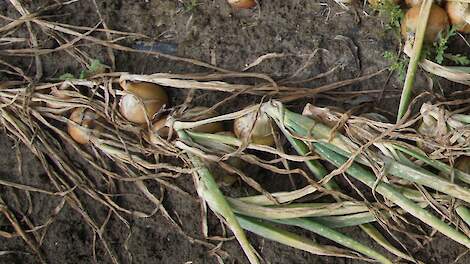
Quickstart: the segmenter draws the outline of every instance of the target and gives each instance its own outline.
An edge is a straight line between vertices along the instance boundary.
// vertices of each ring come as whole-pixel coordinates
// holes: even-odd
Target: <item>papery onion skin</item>
[[[146,99],[156,98],[160,98],[165,101],[168,101],[168,97],[165,91],[162,87],[158,85],[153,83],[143,82],[124,82],[126,83],[121,83],[121,87],[127,92]]]
[[[251,112],[246,115],[239,118],[235,119],[234,124],[234,132],[237,137],[241,139],[247,138],[251,131],[251,137],[250,142],[256,144],[262,145],[273,146],[275,142],[274,140],[274,136],[272,133],[272,128],[271,121],[265,113],[261,113]]]
[[[99,133],[96,122],[99,118],[97,114],[91,110],[84,108],[76,108],[71,114],[68,121],[67,125],[68,133],[72,138],[75,141],[80,144],[88,144],[92,135]]]
[[[425,34],[424,39],[425,43],[432,43],[437,40],[440,34],[438,33],[444,32],[449,26],[449,19],[445,10],[437,5],[433,4],[430,13]],[[408,34],[412,32],[415,33],[416,31],[419,18],[420,6],[415,6],[410,9],[406,12],[405,16],[401,24],[401,32],[404,39],[408,39]]]
[[[119,105],[121,114],[129,121],[139,124],[144,124],[151,120],[152,118],[163,106],[168,104],[168,96],[162,87],[152,83],[127,83],[121,83],[121,84],[127,93],[121,99]]]

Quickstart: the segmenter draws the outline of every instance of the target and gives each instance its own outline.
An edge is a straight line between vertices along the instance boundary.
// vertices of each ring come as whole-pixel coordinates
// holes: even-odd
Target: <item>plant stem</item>
[[[361,224],[371,222],[376,220],[374,216],[370,212],[369,215],[365,216],[361,219],[355,219],[359,224],[362,229],[375,241],[388,250],[392,253],[400,257],[406,256],[406,259],[410,259],[410,257],[403,253],[398,249],[391,244],[382,236],[377,236],[381,233],[372,225],[363,225]],[[293,138],[283,127],[281,130],[291,144],[296,150],[299,154],[304,156],[308,154],[308,149],[306,145],[301,141]],[[309,168],[315,176],[319,179],[323,179],[328,173],[322,164],[315,160],[316,163],[312,164],[307,164]],[[329,187],[334,190],[339,190],[340,188],[332,178],[328,183],[330,184]],[[362,223],[357,220],[362,220]]]
[[[203,162],[196,156],[188,152],[187,154],[196,171],[198,179],[196,182],[196,188],[199,195],[208,205],[213,211],[221,215],[225,220],[239,242],[251,264],[258,264],[260,263],[257,255],[247,238],[242,228],[237,220],[233,211],[229,204],[220,190],[210,171],[206,168]],[[188,140],[189,136],[182,130],[177,130],[177,133],[180,139],[184,140]]]
[[[301,198],[317,191],[317,189],[310,185],[308,185],[300,189],[289,192],[283,192],[271,193],[272,196],[276,198],[277,201],[281,204],[293,201]],[[254,195],[256,196],[241,197],[237,199],[247,203],[258,205],[275,205],[274,202],[264,195]]]
[[[416,260],[400,251],[394,246],[390,243],[388,241],[372,224],[368,223],[360,226],[362,230],[375,240],[378,243],[383,247],[392,253],[401,258],[414,262],[416,262]],[[422,263],[419,260],[418,263]]]
[[[317,179],[318,180],[322,180],[328,173],[326,169],[322,166],[320,162],[315,160],[310,160],[305,162],[307,166],[309,169]],[[308,147],[301,141],[297,139],[295,139],[290,136],[286,136],[288,140],[297,152],[300,155],[304,156],[308,155],[309,151]],[[333,179],[328,182],[324,184],[325,188],[331,190],[337,190],[340,188],[339,187]]]
[[[228,198],[228,201],[233,210],[238,214],[264,219],[286,219],[304,217],[323,216],[344,215],[362,212],[366,212],[370,209],[366,205],[359,202],[348,202],[326,203],[302,203],[278,206],[262,206],[246,203],[239,200],[238,199]]]
[[[312,217],[312,220],[331,228],[336,228],[349,227],[361,225],[366,223],[375,222],[377,218],[370,212],[361,212],[363,213],[349,214],[351,215],[333,216]]]
[[[292,219],[272,220],[278,223],[296,226],[310,231],[318,234],[322,236],[338,243],[346,247],[353,249],[382,263],[392,264],[392,262],[384,256],[378,252],[368,247],[345,235],[333,229],[327,227],[312,220],[307,219],[303,218],[295,218],[297,219]]]
[[[407,73],[402,93],[398,112],[397,117],[397,123],[402,118],[408,109],[410,103],[416,74],[419,62],[421,59],[421,51],[423,46],[426,29],[428,20],[433,2],[433,0],[424,0],[421,6],[417,28],[413,45],[413,49],[407,71]]]
[[[470,124],[470,115],[459,114],[456,114],[452,115],[452,118],[461,122],[468,124]]]
[[[292,247],[299,249],[318,255],[330,256],[347,257],[352,257],[351,252],[334,247],[330,246],[326,246],[318,244],[311,240],[300,236],[285,230],[278,228],[273,225],[266,222],[263,222],[255,218],[245,216],[237,215],[237,218],[243,228],[258,235],[273,241]]]
[[[453,172],[458,179],[466,183],[470,184],[470,175],[457,169],[453,168],[446,164],[438,160],[431,159],[426,156],[417,152],[396,144],[392,144],[394,148],[399,150],[406,154],[407,154],[422,161],[440,171],[445,173],[449,175]]]
[[[375,188],[376,191],[415,217],[452,239],[460,243],[470,249],[470,238],[460,232],[439,219],[435,216],[401,194],[393,185],[380,181],[377,184],[377,178],[371,172],[360,165],[353,163],[347,170],[346,172],[353,177],[367,185],[371,188]],[[348,159],[324,146],[329,143],[315,143],[317,153],[325,159],[338,167],[342,166]]]
[[[450,182],[427,171],[421,168],[417,167],[408,166],[396,161],[386,157],[384,157],[386,170],[390,174],[395,176],[409,181],[414,182],[441,192],[470,203],[470,191],[468,188],[462,187],[454,183]]]
[[[456,210],[457,214],[464,220],[469,227],[470,227],[470,211],[466,206],[460,205],[461,206],[457,206],[455,210]]]

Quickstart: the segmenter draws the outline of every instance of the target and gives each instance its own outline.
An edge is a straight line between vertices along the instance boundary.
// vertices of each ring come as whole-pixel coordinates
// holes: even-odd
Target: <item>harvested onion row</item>
[[[163,119],[166,127],[175,129],[175,135],[184,133],[189,137],[185,138],[168,138],[167,144],[172,146],[174,154],[181,155],[180,150],[187,151],[191,149],[177,149],[174,142],[183,142],[196,151],[193,155],[199,155],[198,160],[205,160],[205,157],[215,158],[215,163],[218,159],[226,158],[225,155],[230,155],[238,147],[248,145],[246,150],[240,150],[241,157],[246,157],[253,154],[245,152],[251,150],[268,153],[284,158],[292,162],[307,162],[314,161],[319,157],[314,155],[308,155],[311,149],[307,149],[304,153],[307,157],[289,155],[282,153],[277,149],[256,141],[257,131],[262,131],[259,135],[264,136],[268,135],[272,137],[272,133],[276,128],[274,124],[279,125],[279,131],[290,131],[285,137],[293,136],[307,147],[313,144],[322,149],[323,158],[328,160],[328,155],[333,155],[339,160],[344,160],[343,155],[347,155],[355,151],[358,145],[353,143],[348,137],[337,133],[335,137],[331,137],[331,129],[320,122],[315,122],[311,119],[306,117],[297,115],[284,109],[282,105],[274,102],[270,102],[261,106],[255,106],[247,108],[235,113],[218,116],[214,113],[210,113],[207,115],[201,115],[197,113],[208,113],[207,108],[190,108],[186,112],[179,116],[177,121],[171,119],[176,119],[172,116]],[[123,147],[116,136],[109,135],[111,131],[104,127],[109,126],[107,118],[110,113],[106,111],[101,112],[93,111],[85,104],[75,109],[72,113],[72,117],[68,123],[70,127],[84,133],[82,142],[88,144],[104,153],[118,162],[130,168],[136,168],[145,175],[151,171],[156,169],[159,171],[163,170],[172,171],[176,173],[191,173],[191,169],[180,169],[164,163],[151,163],[144,157],[153,151],[157,152],[162,145],[149,145],[142,141],[144,148],[140,149],[139,144],[135,138],[129,138],[133,143]],[[354,211],[358,208],[354,206],[346,206],[344,209],[345,215],[337,216],[332,208],[326,215],[316,215],[313,222],[304,223],[298,222],[298,216],[295,221],[287,221],[286,224],[293,225],[302,225],[302,227],[319,233],[328,238],[333,240],[343,236],[345,234],[339,234],[333,231],[324,233],[321,225],[330,226],[323,223],[329,219],[332,221],[346,220],[343,225],[360,225],[381,219],[390,219],[393,214],[403,215],[404,211],[421,213],[427,205],[425,198],[421,197],[419,191],[408,187],[396,186],[396,183],[388,184],[393,187],[379,188],[386,198],[392,195],[396,195],[401,198],[390,198],[390,200],[403,207],[403,211],[399,209],[388,212],[380,208],[380,204],[374,209],[374,213],[366,211]],[[271,225],[265,221],[258,225],[259,218],[268,217],[267,221],[279,217],[274,217],[274,213],[278,213],[284,211],[297,213],[301,210],[310,210],[314,213],[316,209],[295,201],[292,208],[285,205],[269,204],[260,204],[259,207],[272,215],[267,214],[262,217],[259,213],[257,222],[250,222],[250,226],[244,226],[255,232],[268,236],[273,239],[279,239],[282,233],[276,229],[277,238],[271,233],[267,233],[264,228]],[[274,196],[284,199],[284,203],[294,201],[314,192],[324,192],[342,195],[338,191],[330,192],[322,186],[327,186],[325,180],[319,179],[319,184],[316,189],[311,187],[289,194],[284,193]],[[239,120],[234,122],[241,122],[242,118],[248,120],[248,125],[245,125],[246,130],[242,134],[239,131],[240,139],[236,139],[230,134],[220,135],[218,130],[223,130],[224,128],[221,122],[227,124],[232,120]],[[456,187],[455,190],[460,190],[460,193],[448,192],[442,188],[438,194],[432,194],[433,199],[445,206],[450,206],[450,197],[454,197],[464,201],[466,200],[465,192]],[[364,165],[368,166],[368,161],[373,160],[361,155],[358,159],[351,172],[359,178],[357,171],[363,172],[368,178],[363,180],[370,181],[374,175],[371,171],[359,169]],[[359,244],[345,244],[344,246],[351,249],[356,250],[384,263],[388,263],[386,259],[372,251]],[[432,220],[430,225],[439,229],[444,233],[460,242],[464,241],[461,236],[457,231],[450,231],[432,217],[428,219],[428,214],[424,220]],[[149,128],[138,124],[134,124],[129,128],[129,122],[124,122],[118,126],[123,132],[122,137],[128,137],[126,134],[132,131],[137,131],[141,134],[147,133]],[[464,115],[460,114],[452,115],[452,122],[449,122],[449,127],[456,128],[460,127],[459,123],[469,119]],[[240,215],[235,216],[240,225],[248,224],[241,214],[246,214],[246,210],[244,211],[235,205],[230,205],[231,209]],[[401,160],[397,160],[396,166],[391,171],[395,177],[400,177],[399,170],[406,164]],[[261,201],[261,198],[251,197],[246,197],[246,199],[239,199],[251,208],[255,208],[250,201]],[[199,140],[206,135],[215,135],[209,138],[213,144],[203,145]],[[97,94],[95,103],[93,100],[86,103],[98,105],[104,107],[96,101],[105,100],[106,96]],[[466,216],[466,208],[460,206],[455,209],[456,214],[463,216],[462,218]],[[215,143],[225,144],[236,147],[226,152],[223,148],[219,148]],[[216,130],[197,130],[206,127],[210,124],[215,124]],[[2,91],[3,94],[8,95],[7,99],[15,96],[7,90]],[[202,196],[206,199],[212,199],[211,193],[204,193]],[[391,124],[386,125],[376,120],[375,124],[386,127],[391,126]],[[270,165],[267,168],[275,169],[276,168],[267,161],[265,165]],[[331,254],[341,252],[345,253],[348,251],[333,251],[327,254]],[[111,114],[118,122],[120,115],[114,115]],[[412,173],[417,174],[417,170],[407,169]],[[201,192],[209,192],[206,188],[201,188]],[[277,118],[281,113],[284,114],[284,118]],[[283,110],[277,113],[276,106]],[[278,168],[278,172],[287,173],[287,170],[282,171]],[[349,253],[342,256],[349,257],[353,257]],[[118,101],[120,97],[116,96],[113,100]],[[395,147],[395,152],[400,151],[399,147]],[[384,149],[390,146],[383,143]],[[443,165],[436,164],[437,168],[441,168]],[[307,134],[309,131],[313,133],[311,137]],[[319,246],[317,245],[309,244],[309,249],[313,246]],[[214,211],[219,210],[213,204]],[[392,252],[394,252],[394,248],[387,248]],[[253,229],[253,226],[257,226],[259,230]],[[337,222],[333,226],[341,226]],[[399,250],[393,254],[401,254]],[[318,174],[328,173],[327,171],[321,172]],[[437,188],[436,186],[428,185],[432,188]],[[95,126],[94,121],[100,126]],[[245,250],[250,248],[245,245]],[[35,95],[39,98],[43,95]],[[33,96],[33,102],[37,99]],[[211,187],[213,191],[217,187]],[[289,236],[292,240],[295,236]],[[180,119],[184,120],[184,122],[178,121]],[[334,203],[329,206],[336,206]],[[129,129],[126,133],[124,129]],[[369,134],[374,134],[369,130]],[[191,142],[196,143],[191,146]],[[205,162],[203,166],[208,166]],[[363,136],[367,133],[361,133]],[[401,256],[407,258],[407,255]],[[71,98],[70,101],[76,100]],[[215,153],[220,155],[212,155]],[[217,186],[213,184],[210,186]],[[448,195],[441,194],[448,193]],[[355,118],[353,120],[359,120]]]

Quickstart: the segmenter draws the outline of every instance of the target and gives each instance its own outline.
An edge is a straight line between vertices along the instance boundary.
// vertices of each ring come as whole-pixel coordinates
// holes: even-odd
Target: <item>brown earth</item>
[[[263,1],[260,9],[235,11],[222,0],[198,0],[196,6],[188,8],[189,1],[163,0],[96,0],[104,20],[111,29],[142,33],[176,48],[175,55],[207,61],[227,69],[239,70],[260,56],[269,53],[283,53],[284,57],[267,60],[251,70],[266,73],[278,80],[293,76],[295,80],[305,79],[327,71],[335,66],[341,65],[335,73],[325,78],[301,84],[305,87],[313,87],[370,73],[386,67],[389,63],[382,57],[385,50],[398,50],[398,42],[394,34],[386,30],[381,18],[368,8],[356,7],[344,10],[333,1],[285,0]],[[207,253],[207,248],[191,243],[171,226],[164,217],[158,213],[147,219],[128,218],[130,230],[113,216],[105,229],[104,235],[121,263],[216,263],[216,259]],[[93,263],[93,236],[89,228],[75,211],[65,206],[48,229],[41,248],[49,263]],[[0,138],[0,178],[52,190],[40,164],[25,148],[21,147],[20,155],[15,155],[15,141],[2,134]],[[396,111],[398,94],[392,91],[400,88],[401,82],[395,77],[385,86],[386,73],[378,77],[341,89],[345,91],[386,90],[387,98],[379,102],[378,93],[372,92],[351,100],[327,96],[319,97],[317,102],[347,108],[362,102],[372,102],[371,106],[390,112],[389,117]],[[25,214],[37,225],[45,222],[62,199],[31,192],[30,204],[24,192],[0,186],[0,195],[18,215]],[[116,71],[128,71],[134,73],[170,72],[175,73],[206,72],[203,68],[151,56],[116,52]],[[357,261],[316,256],[250,235],[253,245],[269,263],[361,263]],[[173,217],[180,220],[184,231],[193,237],[202,238],[199,202],[169,190],[165,194],[164,205]],[[412,254],[428,263],[451,263],[466,249],[453,242],[436,234],[434,241]],[[93,1],[83,0],[49,14],[52,20],[83,26],[94,26],[99,21]],[[0,237],[0,263],[35,263],[35,258],[20,238],[6,239]],[[77,73],[82,66],[61,53],[46,56],[44,60],[44,76],[58,76],[66,72]],[[249,168],[248,174],[252,175],[270,190],[277,190],[288,182],[284,177],[270,174],[256,168]],[[237,243],[231,240],[222,247],[231,254],[225,263],[247,263]],[[260,101],[261,98],[242,96],[222,106],[221,112],[226,112]],[[198,93],[193,105],[211,105],[228,95],[221,93]],[[118,199],[120,204],[145,207],[146,201],[141,197],[125,195]],[[107,213],[103,208],[89,204],[87,208],[89,214],[100,222],[104,221]],[[92,45],[86,49],[94,57],[110,65],[110,61],[103,50]],[[175,182],[196,197],[190,176],[184,176]],[[356,228],[348,228],[345,232],[369,245],[374,244]],[[182,102],[186,91],[170,90],[173,106]],[[98,239],[96,252],[98,263],[110,263]],[[1,2],[0,14],[15,17],[19,17],[7,2]],[[232,195],[243,195],[251,191],[239,184],[226,191]],[[220,227],[215,219],[211,218],[210,234],[220,234]],[[41,0],[25,6],[31,11],[52,1]],[[306,102],[314,102],[311,98],[292,102],[291,107],[298,109]],[[27,67],[31,61],[20,60],[30,74],[35,72],[33,67]],[[292,230],[325,243],[331,243],[314,235]],[[122,193],[134,193],[131,186],[119,186]],[[0,216],[0,230],[11,230]],[[470,263],[470,255],[466,255],[456,263]],[[441,80],[442,87],[454,88],[449,83]],[[159,193],[159,187],[154,185],[151,190]],[[13,254],[1,255],[7,251],[18,251]],[[127,39],[126,44],[132,46],[135,42]],[[54,46],[50,40],[41,44]]]

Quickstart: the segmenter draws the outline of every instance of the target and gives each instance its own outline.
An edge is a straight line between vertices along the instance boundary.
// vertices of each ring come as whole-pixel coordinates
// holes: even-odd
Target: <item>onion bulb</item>
[[[446,7],[446,8],[451,24],[454,25],[458,26],[458,31],[465,33],[470,33],[470,4],[462,2],[448,1]]]
[[[87,144],[90,140],[91,136],[97,136],[100,130],[97,125],[97,121],[99,117],[96,113],[88,109],[84,108],[76,108],[71,114],[68,121],[67,126],[69,135],[71,136],[73,140],[80,144]]]
[[[234,122],[234,132],[237,137],[243,139],[248,138],[251,132],[250,141],[255,144],[272,146],[274,143],[274,136],[272,132],[272,128],[271,121],[268,116],[264,113],[251,112],[241,117],[237,118]]]
[[[420,6],[423,1],[424,0],[405,0],[406,4],[411,7]]]
[[[437,121],[431,118],[425,118],[427,119],[422,118],[424,119],[418,123],[418,127],[417,130],[418,134],[424,137],[424,139],[429,138],[436,138],[438,125]],[[426,152],[429,152],[433,150],[433,147],[426,143],[421,141],[416,141],[416,144],[418,147]]]
[[[249,9],[254,7],[255,5],[256,7],[256,1],[254,0],[228,0],[228,3],[233,7],[239,9]]]
[[[166,123],[168,116],[164,116],[152,124],[149,138],[151,143],[155,144],[158,142],[157,135],[162,138],[168,138],[170,132],[170,128],[166,126]],[[210,111],[202,115],[200,114],[210,109],[207,107],[197,106],[184,112],[180,119],[182,120],[197,121],[217,116],[217,113],[214,111]],[[220,132],[224,130],[223,123],[219,122],[205,124],[188,130],[195,132],[204,133],[215,133]]]
[[[144,124],[152,119],[153,115],[159,111],[164,105],[168,104],[168,97],[164,89],[157,85],[152,83],[140,82],[142,83],[121,83],[121,85],[126,92],[126,93],[121,99],[119,104],[121,114],[129,121],[139,124]]]
[[[434,4],[433,3],[430,13],[425,34],[424,39],[425,42],[430,43],[436,41],[440,33],[447,29],[449,25],[449,20],[446,11],[442,8]],[[417,26],[419,18],[420,6],[415,6],[408,10],[401,24],[401,31],[403,39],[407,39],[409,33],[416,33]]]

